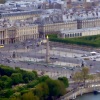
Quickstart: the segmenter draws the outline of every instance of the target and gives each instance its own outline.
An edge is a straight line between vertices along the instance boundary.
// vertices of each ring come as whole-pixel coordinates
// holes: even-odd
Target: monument
[[[49,63],[50,61],[50,56],[49,51],[50,53],[49,49],[50,51],[49,44],[49,39],[47,35],[46,40],[47,40],[46,47],[46,63]]]

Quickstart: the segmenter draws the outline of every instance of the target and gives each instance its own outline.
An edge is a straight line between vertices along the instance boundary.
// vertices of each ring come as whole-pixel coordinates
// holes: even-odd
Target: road
[[[45,51],[46,45],[36,46],[36,42],[30,41],[29,40],[22,43],[20,43],[5,45],[5,47],[4,48],[0,48],[1,55],[0,58],[0,63],[5,65],[9,65],[9,66],[13,67],[17,66],[21,68],[26,68],[36,70],[47,71],[51,72],[51,74],[55,73],[59,73],[59,75],[60,75],[64,74],[65,76],[70,77],[73,72],[80,71],[81,69],[80,67],[76,67],[73,69],[68,68],[71,66],[67,66],[67,63],[76,64],[80,64],[80,66],[83,60],[80,57],[76,58],[74,58],[74,55],[80,56],[80,55],[89,53],[89,51],[87,51],[77,50],[73,48],[74,49],[67,48],[66,45],[63,49],[62,46],[56,45],[56,48],[55,46],[50,44],[51,46],[50,53],[50,57],[54,56],[55,57],[58,59],[50,59],[51,62],[48,66],[45,62]],[[90,69],[90,73],[94,73],[98,70],[100,70],[100,61],[85,60],[84,63],[85,61],[86,67],[87,65]],[[29,57],[31,60],[31,58],[36,59],[44,59],[44,62],[40,63],[42,62],[35,61],[34,63],[34,61],[30,63],[25,61],[22,62],[11,57],[14,51],[15,52],[16,52],[17,57],[16,57],[17,59],[22,58]],[[58,66],[59,65],[53,66],[55,63],[56,62],[65,62],[66,64],[63,68],[62,65]],[[4,60],[5,61],[1,60],[6,58],[11,60],[9,64],[8,62]],[[66,66],[66,70],[65,68]],[[90,66],[91,65],[93,66]]]

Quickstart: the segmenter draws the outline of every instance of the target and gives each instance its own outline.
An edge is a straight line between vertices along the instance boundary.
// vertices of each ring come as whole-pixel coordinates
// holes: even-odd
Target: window
[[[82,33],[80,33],[80,36],[82,36]]]
[[[67,37],[69,37],[69,34],[67,34]]]
[[[79,35],[81,34],[77,33],[78,36],[81,36]]]
[[[77,33],[75,33],[75,38],[77,35]]]

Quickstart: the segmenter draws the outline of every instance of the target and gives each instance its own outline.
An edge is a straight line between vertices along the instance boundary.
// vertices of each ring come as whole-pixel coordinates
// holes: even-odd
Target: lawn
[[[51,41],[58,42],[67,43],[81,45],[89,46],[96,47],[100,47],[100,35],[88,36],[81,37],[73,38],[69,38],[61,39],[63,38],[58,38],[56,34],[50,34],[49,37],[50,42]]]

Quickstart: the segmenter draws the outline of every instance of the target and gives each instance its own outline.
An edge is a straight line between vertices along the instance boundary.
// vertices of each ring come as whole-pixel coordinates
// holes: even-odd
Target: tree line
[[[57,34],[50,34],[49,36],[49,40],[51,41],[58,42],[65,43],[69,44],[67,43],[72,44],[82,45],[96,47],[100,47],[100,40],[99,42],[100,38],[100,35],[88,36],[81,37],[75,38],[77,37],[73,38],[63,38],[65,39],[61,38],[59,38],[58,39]]]
[[[60,77],[56,80],[51,79],[49,76],[40,76],[42,77],[38,76],[38,75],[36,71],[26,71],[21,69],[17,67],[14,69],[8,66],[0,65],[0,100],[54,100],[58,98],[66,93],[66,89],[69,85],[68,80],[66,77]]]

